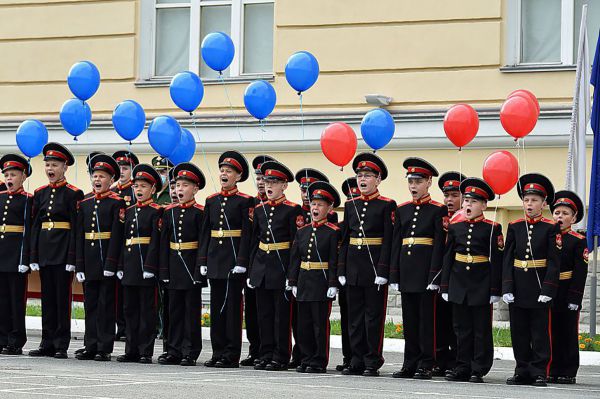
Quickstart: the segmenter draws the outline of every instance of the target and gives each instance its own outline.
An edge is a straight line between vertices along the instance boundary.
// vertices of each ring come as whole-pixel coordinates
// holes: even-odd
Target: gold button
[[[222,241],[220,240],[217,242],[220,244],[222,244]]]
[[[408,250],[407,255],[411,255],[411,251],[409,251]]]
[[[220,238],[224,236],[224,232],[221,230],[219,230],[218,233],[218,237],[220,237]]]
[[[411,245],[413,245],[415,241],[414,237],[410,237],[408,240],[408,243]],[[413,232],[412,234],[414,234]]]
[[[470,266],[466,266],[466,270],[470,270]]]
[[[473,258],[472,255],[468,254],[467,257],[467,261],[468,263],[472,263],[473,262]],[[469,270],[468,266],[467,269],[468,270]]]
[[[361,246],[357,246],[358,249],[360,250],[362,247]]]

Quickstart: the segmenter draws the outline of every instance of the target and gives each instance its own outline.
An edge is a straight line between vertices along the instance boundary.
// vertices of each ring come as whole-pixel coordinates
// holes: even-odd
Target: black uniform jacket
[[[135,203],[136,199],[135,193],[133,189],[133,181],[130,181],[122,185],[118,182],[111,190],[118,195],[124,200],[127,207]]]
[[[0,210],[2,210],[2,218],[0,226],[0,272],[18,272],[18,265],[29,265],[30,261],[30,249],[32,222],[32,212],[33,196],[22,189],[22,188],[14,192],[4,191],[0,192]]]
[[[576,304],[581,308],[582,301],[588,270],[588,253],[586,237],[578,233],[573,231],[569,229],[562,231],[562,246],[560,268],[559,287],[556,297],[553,301],[553,306],[558,309],[567,309],[568,304]]]

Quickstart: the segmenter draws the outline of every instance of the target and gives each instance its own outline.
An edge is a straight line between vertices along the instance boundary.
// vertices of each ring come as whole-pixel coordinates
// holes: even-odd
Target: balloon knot
[[[189,115],[193,117],[193,115],[194,117],[193,112],[189,112]]]
[[[458,150],[460,153],[462,151],[462,147],[459,147]]]
[[[343,171],[343,165],[340,169],[340,171],[344,172]]]
[[[74,141],[78,141],[77,137],[74,137]]]
[[[296,93],[300,96],[303,94],[301,93],[303,92],[299,91]]]

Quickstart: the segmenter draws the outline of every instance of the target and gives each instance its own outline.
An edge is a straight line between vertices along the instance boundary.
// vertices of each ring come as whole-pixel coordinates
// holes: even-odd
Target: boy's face
[[[472,220],[482,215],[487,208],[487,201],[480,200],[475,198],[465,197],[463,201],[462,210],[463,208],[463,213],[468,220]]]
[[[525,211],[526,216],[532,218],[541,215],[542,211],[546,204],[545,198],[539,195],[535,194],[526,194],[523,198],[523,207]]]
[[[459,210],[460,209],[461,199],[461,195],[460,191],[456,190],[450,190],[452,191],[447,191],[443,193],[444,197],[444,203],[447,207],[449,212],[455,212]]]
[[[107,172],[98,170],[93,172],[91,180],[92,180],[92,186],[95,193],[103,193],[109,190],[111,185],[113,181],[113,177],[109,174]]]
[[[4,175],[5,183],[7,187],[8,191],[13,192],[17,191],[22,187],[25,180],[27,176],[23,171],[16,169],[10,169],[3,173]]]
[[[265,186],[263,176],[264,175],[258,174],[256,176],[256,183],[257,189],[259,194],[264,195],[265,193]]]
[[[56,160],[49,160],[45,162],[44,169],[47,177],[50,183],[55,183],[63,179],[66,172],[68,168],[65,162]]]
[[[170,195],[172,203],[178,203],[179,201],[176,189],[176,184],[174,181],[172,184],[171,182],[169,186],[170,190]]]
[[[133,187],[134,191],[137,201],[142,202],[146,201],[151,198],[151,197],[155,192],[155,186],[144,180],[139,179],[134,182]]]
[[[119,165],[120,171],[121,174],[119,179],[122,184],[124,184],[130,181],[131,179],[132,168],[131,165],[127,164],[125,165]]]
[[[269,200],[276,200],[283,196],[284,192],[287,187],[288,183],[282,180],[269,179],[264,181],[265,187],[265,194]]]
[[[301,187],[300,189],[301,197],[303,204],[304,205],[306,206],[309,205],[309,202],[307,189]]]
[[[318,199],[313,199],[310,203],[310,209],[312,220],[316,222],[320,221],[326,218],[328,214],[332,209],[332,205],[328,202],[324,200]]]
[[[163,169],[159,169],[157,170],[161,178],[161,180],[164,188],[165,187],[166,187],[168,176],[168,169],[164,168]]]
[[[427,195],[432,183],[432,178],[408,178],[408,187],[411,194],[413,200],[418,200]]]
[[[195,194],[199,191],[198,185],[187,180],[180,179],[176,181],[176,189],[178,200],[178,202],[182,203],[186,203],[194,199]]]
[[[381,182],[381,177],[374,172],[366,171],[359,171],[356,176],[359,189],[362,195],[369,195],[375,192],[378,186]]]
[[[554,209],[553,216],[554,221],[560,225],[561,229],[565,229],[571,226],[575,220],[576,215],[572,208],[565,206],[559,206]]]
[[[224,190],[230,190],[234,188],[237,183],[241,178],[241,174],[234,169],[228,166],[221,166],[219,170],[220,175],[220,184]]]

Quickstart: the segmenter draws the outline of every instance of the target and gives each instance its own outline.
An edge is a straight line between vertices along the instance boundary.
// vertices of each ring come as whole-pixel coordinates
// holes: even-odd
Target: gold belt
[[[356,246],[367,245],[371,245],[375,246],[378,245],[382,245],[383,241],[383,238],[374,238],[350,237],[349,244],[352,245]]]
[[[402,245],[433,245],[433,239],[431,238],[415,237],[409,237],[411,238],[406,238],[402,240]]]
[[[328,268],[328,263],[324,262],[313,262],[303,261],[300,266],[302,269],[307,270],[327,270]]]
[[[215,238],[232,237],[241,237],[243,231],[239,230],[211,230],[211,237]]]
[[[514,267],[518,268],[522,268],[525,272],[526,271],[530,268],[542,268],[546,267],[547,260],[545,259],[531,260],[523,260],[515,259],[514,262]]]
[[[569,280],[572,278],[573,272],[574,271],[567,271],[565,272],[561,272],[559,276],[559,280]]]
[[[111,235],[111,232],[88,232],[90,233],[85,233],[85,239],[88,240],[106,239],[110,239]]]
[[[468,254],[466,255],[458,253],[456,253],[455,256],[455,260],[460,262],[467,263],[485,263],[489,262],[489,258],[487,256],[477,255],[472,255]]]
[[[151,237],[132,237],[134,238],[127,239],[126,242],[126,246],[130,246],[139,244],[143,244],[147,245],[150,243]]]
[[[48,230],[57,229],[65,229],[70,230],[71,228],[70,222],[43,222],[42,225],[42,229]]]
[[[198,241],[193,241],[195,242],[184,242],[178,243],[170,242],[170,249],[177,250],[177,251],[184,250],[188,250],[197,249],[198,247]]]
[[[24,226],[14,225],[0,225],[0,233],[23,233],[24,231]]]
[[[260,242],[259,245],[259,249],[268,253],[273,250],[280,250],[289,249],[291,245],[290,246],[290,242],[270,243],[266,243]]]

